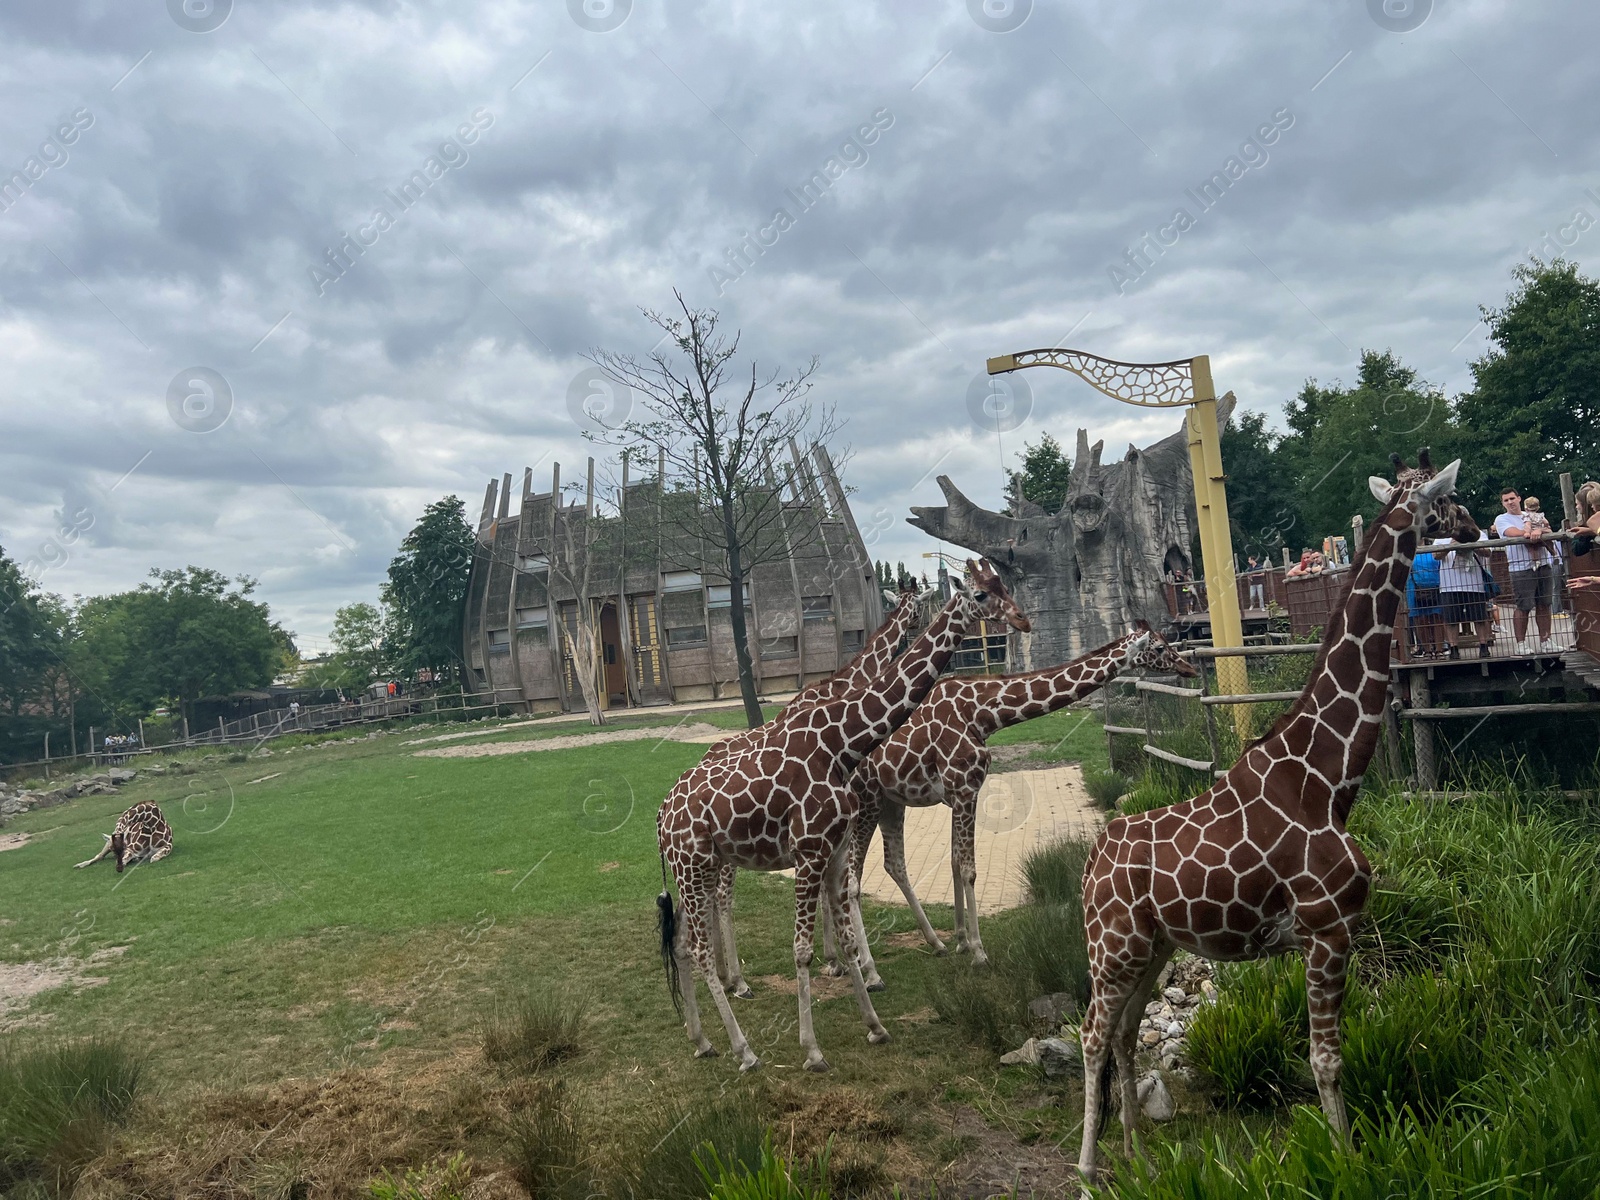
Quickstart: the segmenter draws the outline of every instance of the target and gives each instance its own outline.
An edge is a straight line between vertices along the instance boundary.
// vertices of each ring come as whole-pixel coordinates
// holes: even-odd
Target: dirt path
[[[712,743],[731,735],[730,731],[721,730],[702,721],[684,725],[598,732],[541,739],[442,747],[412,752],[416,757],[470,758],[576,748],[631,741],[671,741],[691,743]]]

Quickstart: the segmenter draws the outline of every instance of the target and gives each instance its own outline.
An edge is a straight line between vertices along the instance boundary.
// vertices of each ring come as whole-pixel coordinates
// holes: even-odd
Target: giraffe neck
[[[905,600],[891,612],[890,616],[840,675],[850,687],[863,685],[880,675],[892,660],[904,636],[915,620],[917,606],[914,600]]]
[[[1323,641],[1303,694],[1268,738],[1275,757],[1291,757],[1305,764],[1304,784],[1295,789],[1313,824],[1325,816],[1344,824],[1377,745],[1389,684],[1389,667],[1395,619],[1418,543],[1414,518],[1398,530],[1381,517],[1351,569],[1352,579],[1343,603],[1330,617]]]
[[[1067,663],[1037,671],[1006,676],[980,683],[980,699],[973,723],[976,731],[985,738],[998,730],[1056,711],[1092,692],[1117,675],[1125,665],[1126,645],[1138,635],[1129,634],[1108,645],[1089,652]]]
[[[866,690],[844,702],[821,706],[831,713],[837,709],[843,729],[839,765],[848,773],[899,727],[926,695],[973,624],[982,616],[982,610],[974,599],[960,590],[906,651],[886,668]]]

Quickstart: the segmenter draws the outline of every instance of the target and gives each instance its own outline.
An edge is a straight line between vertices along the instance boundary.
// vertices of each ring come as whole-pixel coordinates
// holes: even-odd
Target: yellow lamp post
[[[995,375],[1037,366],[1055,367],[1074,373],[1102,393],[1121,402],[1152,408],[1187,407],[1186,424],[1201,545],[1205,565],[1209,619],[1215,648],[1243,646],[1242,621],[1238,602],[1214,389],[1207,355],[1161,363],[1124,363],[1073,349],[1045,348],[987,359],[988,374]],[[1250,691],[1243,658],[1233,657],[1216,659],[1219,693],[1241,695]],[[1235,724],[1242,738],[1249,735],[1249,705],[1235,705]]]

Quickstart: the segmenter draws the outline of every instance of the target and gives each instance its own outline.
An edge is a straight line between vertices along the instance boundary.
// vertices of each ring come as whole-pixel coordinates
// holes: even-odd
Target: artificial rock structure
[[[737,696],[738,673],[731,626],[731,587],[716,574],[704,547],[682,533],[685,522],[662,519],[662,510],[696,503],[691,492],[663,487],[660,476],[622,484],[614,514],[596,511],[592,459],[586,496],[574,503],[563,502],[558,465],[549,492],[535,492],[530,467],[513,510],[513,476],[489,482],[476,538],[464,619],[464,657],[470,668],[469,686],[532,709],[580,710],[584,705],[572,656],[551,626],[557,620],[575,634],[578,602],[568,573],[551,569],[552,553],[559,564],[568,531],[583,545],[586,522],[599,522],[585,603],[593,606],[601,634],[601,697],[609,707]],[[861,649],[865,635],[883,620],[882,599],[867,552],[826,449],[815,447],[808,456],[795,452],[794,493],[784,496],[776,535],[785,539],[785,552],[755,567],[747,580],[746,619],[758,688],[775,692],[791,691],[831,674]]]
[[[947,476],[937,478],[948,504],[941,507],[913,507],[909,523],[934,536],[982,554],[999,568],[1005,583],[1034,626],[1030,634],[1013,633],[1010,670],[1034,670],[1071,659],[1122,636],[1138,618],[1160,629],[1171,621],[1164,589],[1165,574],[1177,567],[1192,572],[1191,539],[1197,525],[1187,434],[1183,429],[1143,449],[1130,445],[1122,460],[1102,464],[1103,441],[1090,446],[1086,430],[1080,429],[1067,494],[1058,512],[1049,513],[1033,502],[1022,501],[1016,514],[984,510],[965,497]],[[1234,403],[1231,394],[1219,401],[1218,420],[1224,422]]]

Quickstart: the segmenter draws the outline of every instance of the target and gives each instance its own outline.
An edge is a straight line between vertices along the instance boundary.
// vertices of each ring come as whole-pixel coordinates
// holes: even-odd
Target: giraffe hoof
[[[844,976],[845,972],[842,966],[835,962],[829,962],[822,967],[820,974],[833,978],[839,978]]]
[[[816,1073],[825,1073],[832,1069],[825,1058],[819,1054],[814,1058],[808,1058],[804,1065],[805,1070]]]
[[[698,1059],[719,1057],[719,1052],[713,1045],[708,1045],[698,1048],[694,1052],[694,1057]]]
[[[763,1065],[762,1061],[759,1057],[752,1055],[748,1060],[741,1063],[740,1068],[740,1073],[743,1074],[760,1069]]]
[[[973,950],[972,965],[974,969],[979,968],[988,967],[990,964],[987,954],[981,949]]]
[[[948,947],[941,941],[936,939],[931,944],[931,948],[934,955],[940,957],[948,956],[949,951]]]
[[[886,1029],[880,1028],[877,1030],[869,1033],[868,1039],[869,1043],[876,1045],[886,1044],[892,1041],[892,1036]]]
[[[741,981],[737,989],[731,990],[730,994],[733,998],[744,999],[749,999],[754,998],[754,993],[748,984]]]
[[[881,978],[875,978],[866,983],[866,990],[870,993],[882,992],[886,990],[886,985]]]

